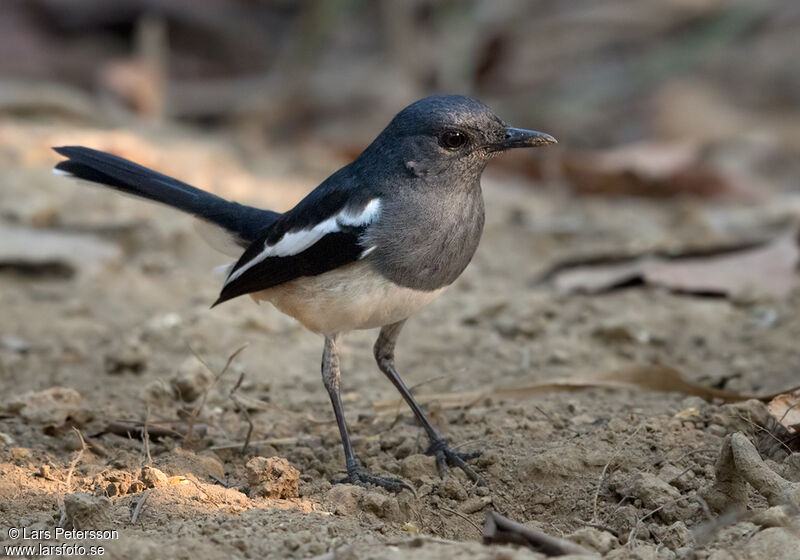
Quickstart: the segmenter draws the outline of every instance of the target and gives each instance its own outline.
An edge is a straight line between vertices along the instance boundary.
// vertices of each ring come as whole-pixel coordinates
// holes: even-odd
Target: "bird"
[[[221,292],[212,307],[248,293],[255,301],[266,301],[324,339],[321,369],[323,383],[330,398],[343,446],[346,477],[333,482],[380,486],[396,492],[408,487],[402,480],[368,472],[357,459],[353,449],[340,394],[340,347],[343,335],[352,330],[380,329],[372,351],[379,370],[388,378],[406,402],[429,439],[426,453],[434,456],[439,474],[444,477],[448,466],[459,468],[479,486],[487,483],[468,463],[482,452],[458,452],[429,419],[395,369],[395,346],[406,321],[437,297],[460,276],[474,256],[484,227],[484,204],[480,180],[488,161],[509,149],[543,146],[558,143],[550,134],[509,126],[481,101],[462,95],[434,95],[419,100],[402,109],[356,159],[332,174],[285,214],[251,207],[222,198],[112,154],[80,146],[54,147],[55,151],[66,158],[55,165],[53,172],[102,185],[127,194],[158,202],[190,214],[216,229],[241,255],[229,268]]]

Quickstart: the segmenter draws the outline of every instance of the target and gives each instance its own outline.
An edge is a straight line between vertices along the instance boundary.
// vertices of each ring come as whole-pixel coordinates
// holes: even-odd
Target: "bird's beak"
[[[556,144],[557,140],[549,134],[531,130],[527,130],[513,127],[506,127],[504,133],[504,137],[499,143],[498,148],[503,150],[513,148],[536,147],[551,144]]]

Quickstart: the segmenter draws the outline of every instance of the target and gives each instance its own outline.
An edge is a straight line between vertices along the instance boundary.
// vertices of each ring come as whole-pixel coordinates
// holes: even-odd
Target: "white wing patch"
[[[312,228],[293,232],[286,233],[273,245],[265,244],[264,250],[229,276],[224,285],[226,285],[235,280],[252,267],[270,257],[285,257],[295,255],[309,248],[326,235],[340,231],[342,226],[356,227],[368,225],[376,219],[380,211],[381,203],[379,198],[374,198],[360,212],[356,213],[345,210],[319,223]]]

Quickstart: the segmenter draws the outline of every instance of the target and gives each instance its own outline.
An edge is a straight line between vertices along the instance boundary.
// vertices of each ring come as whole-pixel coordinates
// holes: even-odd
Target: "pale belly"
[[[399,286],[377,274],[367,262],[362,261],[316,276],[299,278],[276,287],[250,294],[257,301],[269,301],[280,311],[294,318],[311,331],[325,335],[353,330],[376,328],[406,319],[436,298],[444,289],[421,291]]]

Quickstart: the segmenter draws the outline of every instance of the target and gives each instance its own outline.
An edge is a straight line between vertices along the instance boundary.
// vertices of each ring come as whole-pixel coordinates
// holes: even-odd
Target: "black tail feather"
[[[112,154],[78,146],[52,148],[58,153],[70,159],[58,163],[54,169],[69,175],[176,208],[219,226],[231,233],[243,248],[256,239],[261,231],[277,219],[281,214],[232,202]]]

